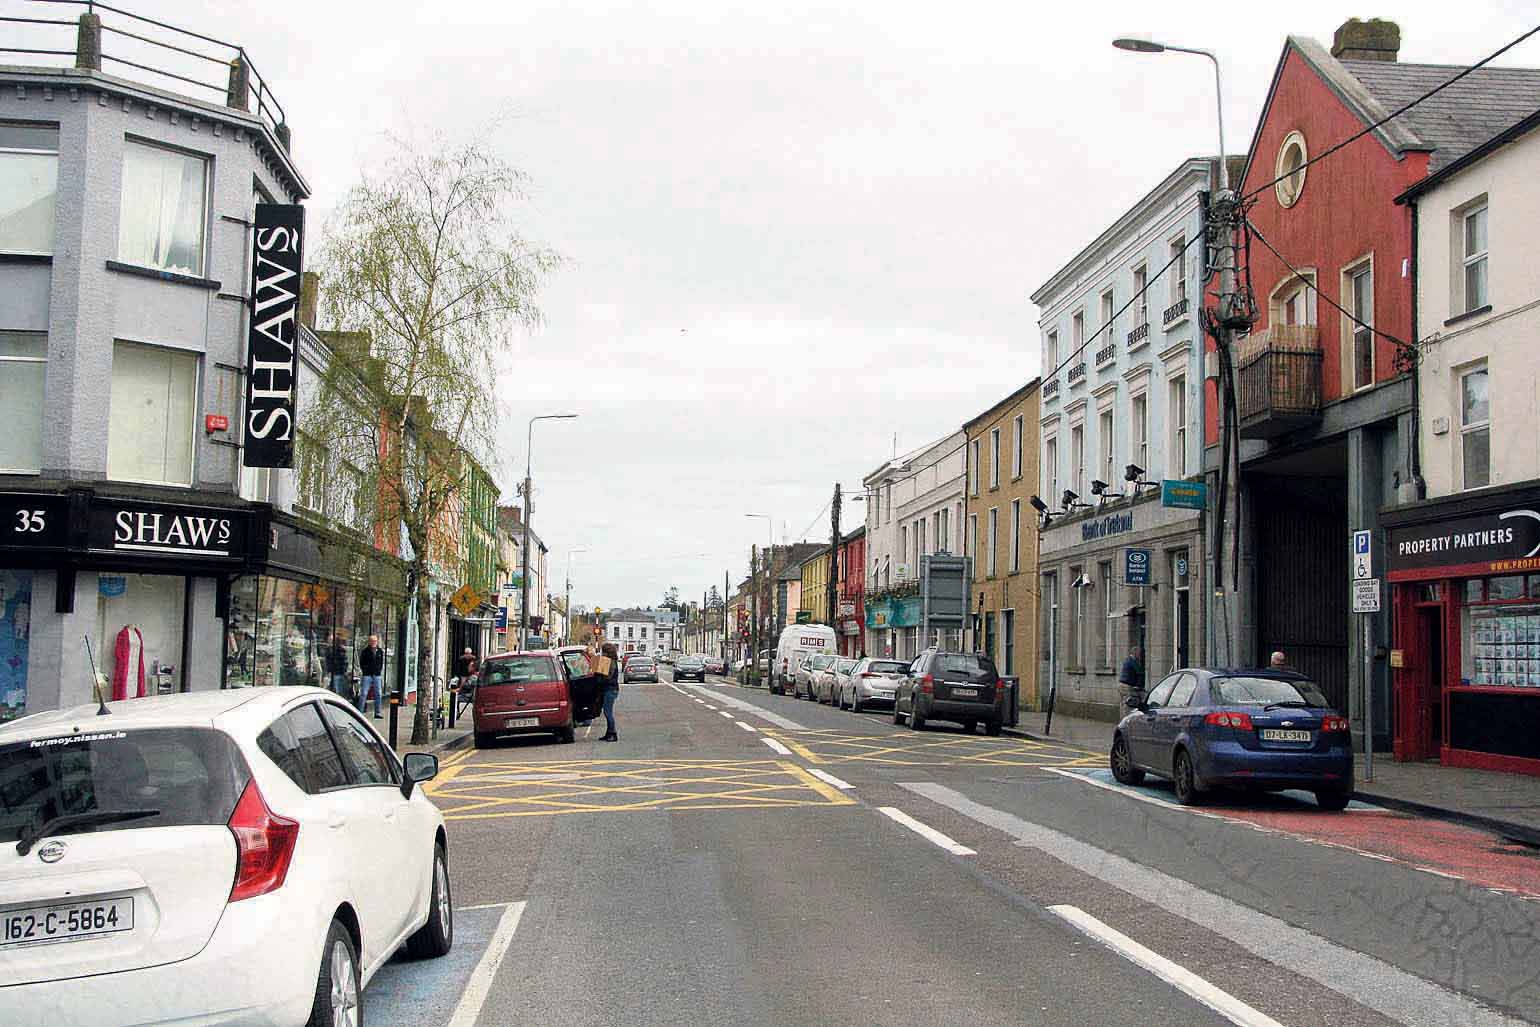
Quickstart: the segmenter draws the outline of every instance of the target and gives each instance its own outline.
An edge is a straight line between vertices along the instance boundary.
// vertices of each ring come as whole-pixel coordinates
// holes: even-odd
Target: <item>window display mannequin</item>
[[[124,625],[117,635],[114,647],[114,665],[112,681],[112,699],[116,701],[132,697],[144,697],[146,693],[146,683],[142,633],[134,624]]]

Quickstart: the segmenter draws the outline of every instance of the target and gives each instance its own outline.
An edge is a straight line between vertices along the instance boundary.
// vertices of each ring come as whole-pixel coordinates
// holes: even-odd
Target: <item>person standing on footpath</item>
[[[329,677],[329,688],[335,693],[345,697],[349,696],[348,674],[350,661],[346,647],[341,639],[336,638],[327,653],[325,667]]]
[[[1276,671],[1285,671],[1290,669],[1287,664],[1287,659],[1285,653],[1281,650],[1272,652],[1270,659],[1269,669]]]
[[[359,664],[361,680],[357,706],[360,713],[365,713],[366,703],[372,692],[374,708],[373,717],[380,720],[382,716],[383,671],[386,654],[380,644],[378,635],[370,634],[365,647],[359,654]]]
[[[606,733],[600,741],[613,742],[618,741],[614,709],[615,702],[618,697],[620,665],[618,648],[612,643],[605,643],[600,650],[609,661],[609,666],[603,688],[602,705],[607,727]]]
[[[1130,696],[1142,701],[1144,696],[1145,675],[1142,660],[1142,652],[1139,646],[1135,645],[1122,665],[1117,680],[1128,689]]]

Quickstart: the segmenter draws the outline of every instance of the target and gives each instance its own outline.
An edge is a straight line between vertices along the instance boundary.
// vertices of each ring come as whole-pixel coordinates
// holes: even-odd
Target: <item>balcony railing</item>
[[[1060,385],[1059,381],[1056,377],[1044,383],[1041,392],[1044,399],[1054,398],[1059,393]]]
[[[1082,361],[1069,368],[1067,377],[1072,387],[1076,383],[1085,379],[1086,375],[1086,363]]]
[[[1163,326],[1168,325],[1189,313],[1190,298],[1185,297],[1163,310]]]
[[[1233,353],[1237,368],[1237,393],[1240,434],[1246,438],[1270,439],[1308,427],[1318,422],[1321,416],[1322,377],[1322,357],[1316,326],[1277,326],[1238,342]]]
[[[1149,325],[1147,321],[1144,321],[1128,333],[1127,342],[1130,349],[1147,339],[1149,334]]]
[[[1097,351],[1095,358],[1095,362],[1096,366],[1100,367],[1114,360],[1116,355],[1116,348],[1115,343],[1107,346]]]

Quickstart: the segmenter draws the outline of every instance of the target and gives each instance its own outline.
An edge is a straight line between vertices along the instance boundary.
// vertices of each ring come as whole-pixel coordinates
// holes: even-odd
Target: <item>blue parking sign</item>
[[[1124,570],[1124,584],[1131,586],[1147,586],[1151,584],[1151,563],[1152,551],[1148,549],[1136,548],[1129,548],[1124,550],[1125,565]]]

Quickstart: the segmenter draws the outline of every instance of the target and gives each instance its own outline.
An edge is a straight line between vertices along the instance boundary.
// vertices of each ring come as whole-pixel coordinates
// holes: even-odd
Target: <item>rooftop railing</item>
[[[18,44],[0,46],[0,54],[9,55],[8,60],[51,68],[59,63],[49,58],[71,57],[75,68],[99,71],[133,69],[124,77],[148,76],[147,83],[187,94],[189,86],[198,91],[191,96],[255,115],[267,124],[287,151],[291,136],[283,107],[242,46],[93,0],[13,0],[0,8],[0,24],[14,27],[0,41]],[[82,11],[74,19],[48,15],[67,14]],[[73,28],[73,48],[66,49]]]

